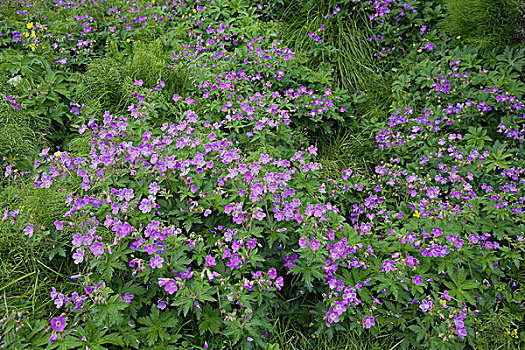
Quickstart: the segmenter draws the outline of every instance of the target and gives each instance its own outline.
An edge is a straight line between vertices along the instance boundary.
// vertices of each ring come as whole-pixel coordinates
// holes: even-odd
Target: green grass
[[[489,49],[498,46],[512,45],[516,43],[518,27],[518,22],[520,18],[520,0],[446,0],[447,17],[442,24],[442,29],[453,36],[460,35],[466,43],[477,46],[483,49]]]
[[[64,292],[74,285],[69,277],[74,273],[74,266],[69,258],[70,252],[68,246],[70,241],[69,237],[55,234],[48,237],[32,240],[30,244],[22,244],[26,239],[24,233],[16,226],[11,225],[8,219],[0,223],[0,315],[8,315],[12,310],[20,311],[25,315],[48,315],[56,311],[49,297],[49,293],[53,285]],[[59,218],[64,211],[65,205],[65,192],[52,191],[45,189],[35,188],[31,180],[25,182],[5,183],[0,188],[0,211],[3,215],[4,209],[13,210],[19,208],[33,217],[35,221],[50,228],[54,221]]]
[[[367,39],[374,34],[371,23],[363,14],[355,12],[349,15],[351,8],[346,8],[339,14],[334,16],[329,20],[324,19],[325,15],[333,10],[337,6],[336,2],[322,0],[308,1],[291,0],[286,3],[282,18],[282,36],[286,43],[299,52],[307,53],[309,57],[307,63],[308,67],[315,70],[323,63],[329,62],[334,69],[336,85],[351,91],[362,90],[370,84],[377,70],[373,47]],[[321,45],[308,36],[308,32],[320,35],[324,39]],[[318,33],[321,24],[325,25],[325,30]]]
[[[113,113],[126,112],[126,107],[132,103],[131,92],[134,81],[140,79],[144,82],[144,87],[153,88],[158,84],[158,79],[162,79],[167,86],[163,89],[166,96],[170,96],[175,93],[184,94],[189,84],[189,79],[183,68],[166,68],[171,61],[171,56],[160,39],[149,43],[135,42],[132,55],[124,60],[111,57],[106,57],[95,59],[88,65],[76,97],[79,102],[86,105],[93,115],[101,115],[107,110]]]
[[[334,179],[340,177],[342,169],[353,169],[362,172],[370,172],[373,167],[368,158],[369,153],[373,151],[373,145],[369,142],[370,138],[370,131],[365,128],[358,129],[356,128],[339,128],[337,134],[324,137],[318,144],[320,162],[323,166],[324,173],[325,177]]]

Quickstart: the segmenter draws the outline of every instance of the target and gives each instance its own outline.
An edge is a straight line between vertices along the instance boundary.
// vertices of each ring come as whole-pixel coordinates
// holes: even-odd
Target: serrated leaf
[[[200,334],[204,334],[207,330],[212,334],[218,333],[221,325],[222,325],[222,319],[219,310],[215,309],[208,305],[204,305],[202,317],[199,323],[199,330]]]

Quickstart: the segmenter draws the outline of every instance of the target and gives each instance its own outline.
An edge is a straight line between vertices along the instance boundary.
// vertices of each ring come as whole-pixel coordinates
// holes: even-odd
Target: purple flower
[[[236,269],[240,269],[240,263],[241,265],[244,261],[244,260],[241,256],[237,254],[232,254],[227,264],[228,268],[229,266],[231,270]]]
[[[320,245],[320,241],[319,243],[315,238],[312,237],[312,240],[309,242],[310,244],[311,249],[314,251],[318,250]]]
[[[91,252],[92,251],[95,256],[102,255],[104,252],[104,246],[103,244],[99,242],[95,242],[90,248]]]
[[[32,237],[34,232],[33,225],[34,224],[29,224],[29,225],[25,227],[24,232],[30,239]]]
[[[332,311],[330,311],[327,316],[328,316],[328,322],[330,322],[326,325],[329,326],[329,323],[338,323],[339,321],[339,316],[336,312]]]
[[[275,284],[274,284],[277,289],[280,290],[281,290],[282,286],[284,285],[283,281],[283,277],[281,276],[279,277],[275,280]]]
[[[395,271],[396,270],[394,261],[387,259],[386,259],[384,263],[381,267],[381,269],[387,273],[391,271]]]
[[[146,214],[150,212],[152,208],[152,204],[148,199],[144,198],[141,202],[139,208],[142,212],[142,213]]]
[[[178,290],[176,281],[172,279],[168,278],[159,278],[159,286],[162,287],[164,286],[164,288],[170,295],[174,293]]]
[[[12,167],[13,166],[9,165],[6,167],[5,176],[6,177],[8,177],[12,172]]]
[[[49,342],[54,343],[57,341],[57,335],[54,331],[50,337]]]
[[[274,268],[270,268],[268,271],[268,277],[271,279],[275,279],[277,275],[276,270]]]
[[[155,196],[160,189],[160,187],[156,182],[152,182],[149,186],[149,193]]]
[[[62,332],[65,328],[66,324],[64,315],[59,317],[55,317],[50,321],[52,329],[58,332]]]
[[[211,266],[215,266],[216,264],[215,258],[213,256],[209,255],[207,255],[206,258],[206,266],[211,267]]]
[[[158,301],[157,305],[158,309],[162,310],[166,309],[166,303],[163,301]]]
[[[457,328],[457,332],[459,337],[462,339],[464,339],[467,334],[466,327],[459,327],[461,328]]]
[[[133,299],[133,295],[128,292],[123,296],[121,298],[122,300],[127,303],[130,304],[132,299]]]
[[[413,276],[412,282],[413,280],[413,283],[417,286],[421,285],[423,282],[423,277],[419,275],[418,275],[414,277]]]
[[[301,237],[299,240],[299,244],[300,248],[306,248],[307,244],[308,245],[306,237]]]
[[[58,220],[57,219],[54,223],[55,226],[57,230],[62,230],[63,228],[63,222],[62,222]]]
[[[424,300],[423,300],[420,306],[421,310],[424,312],[430,311],[431,310],[433,306],[431,301],[427,301],[426,299]]]
[[[82,249],[78,248],[77,248],[76,252],[73,254],[74,262],[75,264],[79,264],[79,263],[83,262],[84,258],[84,251]]]
[[[131,233],[132,229],[131,225],[127,222],[126,222],[122,225],[121,230],[119,236],[122,237],[124,237]]]
[[[375,318],[372,316],[366,316],[364,317],[363,326],[368,329],[375,325]]]
[[[250,238],[250,239],[247,244],[249,249],[255,249],[257,241],[257,239],[255,238]]]
[[[190,187],[190,191],[193,193],[195,193],[198,189],[198,187],[194,184],[193,183]]]
[[[155,257],[151,258],[150,261],[150,265],[149,265],[151,269],[158,268],[162,268],[163,266],[164,259],[158,254],[156,254]]]

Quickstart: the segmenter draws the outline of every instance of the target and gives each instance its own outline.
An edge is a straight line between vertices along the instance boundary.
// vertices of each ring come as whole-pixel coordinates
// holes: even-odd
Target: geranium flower
[[[158,301],[157,306],[158,309],[162,310],[166,309],[166,303],[163,301]]]
[[[53,332],[49,339],[50,344],[51,343],[55,343],[57,339],[57,334],[54,332]]]
[[[95,256],[102,255],[104,252],[104,246],[103,244],[99,242],[96,242],[91,245],[90,249],[93,253]]]
[[[423,282],[423,277],[419,275],[418,275],[414,277],[413,276],[412,282],[413,280],[413,283],[417,286],[421,285]]]
[[[65,329],[66,323],[64,315],[59,317],[55,317],[50,321],[52,329],[58,332],[62,332]]]
[[[421,310],[424,312],[430,311],[431,310],[433,306],[431,301],[427,301],[426,299],[424,300],[423,300],[420,306]]]
[[[206,258],[206,266],[211,267],[216,265],[216,262],[214,257],[210,255],[207,255]]]
[[[63,222],[62,222],[58,220],[57,219],[54,223],[55,226],[57,230],[62,230],[63,228]]]
[[[34,232],[33,225],[34,224],[29,224],[29,225],[25,227],[24,231],[24,235],[25,234],[30,238],[32,237]]]
[[[375,325],[375,318],[372,316],[366,316],[364,317],[363,326],[368,329]]]

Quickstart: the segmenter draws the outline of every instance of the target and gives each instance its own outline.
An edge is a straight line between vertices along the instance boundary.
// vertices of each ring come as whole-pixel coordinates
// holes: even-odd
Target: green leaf
[[[199,328],[200,334],[204,334],[207,330],[212,334],[218,333],[221,325],[222,325],[222,319],[219,310],[210,306],[211,305],[204,305],[203,312],[201,320],[199,322]]]
[[[138,322],[145,326],[140,328],[140,332],[146,337],[146,342],[150,346],[156,343],[159,339],[162,341],[166,341],[171,339],[175,332],[169,332],[168,329],[176,327],[179,325],[178,318],[168,311],[161,312],[156,306],[152,306],[151,311],[151,315],[148,317],[142,317],[138,318]]]
[[[115,296],[108,298],[106,304],[97,305],[93,309],[96,315],[96,320],[95,324],[100,326],[107,322],[109,326],[120,323],[123,317],[121,311],[127,308],[128,304],[121,300],[119,296],[115,294]]]

